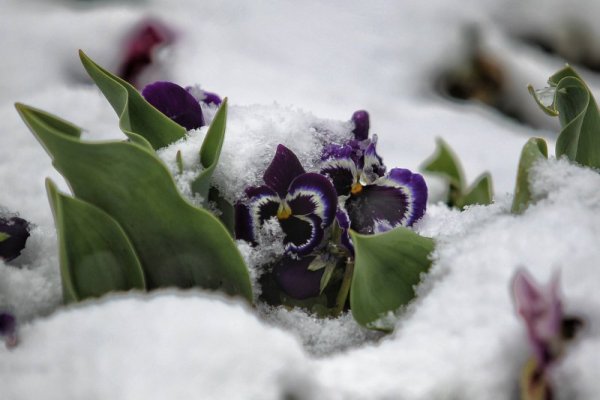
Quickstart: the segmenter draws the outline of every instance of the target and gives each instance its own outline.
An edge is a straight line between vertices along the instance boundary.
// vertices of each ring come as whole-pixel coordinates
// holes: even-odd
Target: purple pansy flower
[[[143,89],[142,94],[145,99],[156,108],[175,122],[189,130],[200,128],[205,125],[205,123],[201,107],[198,101],[185,89],[174,83],[166,81],[159,81],[148,85]]]
[[[563,315],[563,309],[559,291],[559,279],[556,273],[545,287],[540,285],[524,270],[519,270],[513,281],[513,294],[517,311],[525,321],[529,340],[539,366],[543,368],[559,356],[561,351],[561,338]]]
[[[30,235],[29,231],[30,227],[29,223],[24,219],[17,217],[0,217],[0,257],[7,261],[9,261],[19,256],[21,251],[25,246],[27,240]]]
[[[18,340],[17,336],[16,325],[16,319],[13,314],[6,312],[0,312],[0,335],[4,340],[7,347],[12,347],[16,346]]]
[[[285,235],[284,243],[287,254],[294,256],[302,256],[310,254],[320,245],[325,236],[325,229],[329,227],[334,220],[337,204],[336,192],[331,183],[326,177],[315,173],[306,173],[295,154],[283,145],[279,145],[272,161],[262,177],[266,185],[246,189],[246,199],[236,204],[236,237],[254,243],[264,222],[272,218],[277,218]]]
[[[312,272],[309,268],[311,264],[319,256],[312,255],[296,259],[286,256],[273,266],[273,274],[276,282],[283,291],[292,297],[300,300],[318,296],[320,292],[320,285],[323,274],[325,270],[321,269]]]
[[[118,75],[123,79],[137,87],[139,83],[139,77],[148,66],[153,62],[156,52],[160,47],[168,45],[173,42],[175,36],[171,30],[163,24],[155,20],[145,20],[140,23],[129,35],[125,43],[124,58],[118,70]]]
[[[395,168],[386,173],[386,168],[376,151],[377,135],[373,139],[365,138],[368,134],[368,113],[358,112],[353,115],[355,139],[341,145],[333,144],[324,148],[320,173],[330,177],[340,199],[337,220],[342,232],[342,244],[352,252],[348,235],[349,228],[364,234],[372,234],[386,231],[398,226],[410,226],[424,215],[427,198],[427,188],[423,177],[407,169]]]

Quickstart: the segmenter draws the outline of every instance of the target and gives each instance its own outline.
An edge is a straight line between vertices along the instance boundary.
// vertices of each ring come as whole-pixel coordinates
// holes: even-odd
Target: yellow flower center
[[[281,203],[278,209],[277,214],[277,218],[280,220],[284,220],[289,218],[292,214],[292,212],[289,206],[285,203]]]
[[[359,183],[354,183],[351,187],[351,194],[356,195],[362,192],[364,186]]]

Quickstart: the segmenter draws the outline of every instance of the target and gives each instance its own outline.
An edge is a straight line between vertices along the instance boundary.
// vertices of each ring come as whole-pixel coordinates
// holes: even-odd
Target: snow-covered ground
[[[600,367],[600,268],[596,265],[600,252],[600,177],[596,172],[551,159],[535,168],[533,193],[541,200],[519,217],[509,213],[520,149],[530,136],[546,136],[552,149],[558,127],[536,107],[526,90],[527,82],[539,88],[565,60],[539,50],[530,40],[578,43],[557,45],[555,51],[591,65],[600,52],[600,29],[594,18],[600,10],[595,1],[514,0],[401,2],[378,1],[276,2],[165,0],[105,3],[91,8],[83,1],[3,0],[0,8],[0,205],[36,224],[23,255],[7,266],[0,260],[0,308],[14,312],[19,319],[20,344],[12,350],[0,348],[0,399],[156,398],[255,399],[516,399],[518,374],[529,353],[525,329],[514,311],[509,285],[516,269],[524,266],[542,283],[559,269],[565,308],[587,321],[585,327],[552,373],[559,399],[596,399],[600,390],[596,377]],[[17,101],[50,111],[87,129],[85,140],[121,138],[115,114],[97,89],[86,78],[75,51],[80,47],[103,66],[117,66],[123,37],[144,16],[155,16],[176,30],[178,40],[149,78],[170,79],[182,85],[197,84],[228,97],[231,106],[226,142],[216,179],[237,191],[258,178],[279,142],[289,145],[306,164],[317,154],[312,137],[301,134],[317,126],[340,136],[348,129],[347,120],[356,109],[367,109],[371,116],[371,132],[379,134],[379,150],[388,165],[416,170],[435,148],[435,137],[443,137],[460,156],[469,182],[486,169],[493,175],[496,198],[494,205],[473,207],[461,213],[437,203],[443,185],[427,176],[432,198],[426,215],[415,229],[437,240],[433,266],[393,333],[387,337],[359,328],[348,314],[336,320],[320,320],[296,310],[253,308],[211,292],[166,290],[150,294],[116,295],[67,307],[62,306],[55,233],[44,185],[46,175],[66,187],[45,152],[18,117],[12,103]],[[503,72],[502,100],[521,112],[522,124],[480,103],[455,103],[439,95],[435,88],[441,73],[464,63],[467,52],[465,32],[477,26],[481,49]],[[600,86],[600,76],[585,68],[579,70],[595,92]]]

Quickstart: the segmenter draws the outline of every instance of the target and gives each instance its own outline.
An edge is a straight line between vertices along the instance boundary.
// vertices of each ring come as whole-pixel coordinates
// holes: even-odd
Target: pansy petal
[[[156,108],[175,122],[189,130],[199,128],[205,125],[201,107],[197,100],[186,90],[180,86],[174,83],[165,81],[159,81],[148,85],[143,89],[142,94],[145,99]]]
[[[363,159],[362,164],[362,170],[361,179],[364,183],[362,184],[369,184],[373,182],[377,179],[385,174],[385,170],[386,168],[383,164],[382,158],[376,152],[377,137],[375,134],[372,140],[365,150]]]
[[[324,175],[330,178],[338,196],[350,195],[352,185],[358,181],[358,171],[355,162],[350,158],[331,158],[321,164],[320,174]]]
[[[324,236],[324,230],[322,227],[322,222],[320,218],[314,215],[306,216],[293,216],[279,221],[285,236],[284,243],[286,252],[301,256],[308,255],[320,245]]]
[[[14,315],[10,313],[6,312],[0,312],[0,337],[4,338],[7,347],[12,347],[17,344],[17,340],[16,319]]]
[[[206,91],[204,91],[204,97],[201,101],[205,103],[206,104],[219,106],[222,102],[222,100],[220,96],[215,93]]]
[[[354,256],[354,249],[352,241],[349,233],[350,225],[350,218],[347,212],[343,207],[339,206],[336,212],[336,221],[341,230],[340,243],[344,247]]]
[[[354,128],[353,132],[355,139],[360,140],[364,140],[368,138],[369,131],[370,125],[370,121],[368,112],[364,110],[359,110],[353,114],[351,119],[354,124]]]
[[[299,259],[294,259],[290,257],[285,257],[273,267],[273,273],[276,281],[282,290],[291,297],[298,299],[303,299],[318,296],[320,292],[320,284],[321,278],[325,269],[321,269],[316,271],[310,271],[308,268],[310,264],[315,258],[315,256],[309,256]]]
[[[363,187],[360,192],[351,196],[346,200],[345,205],[350,217],[352,229],[364,234],[371,234],[384,227],[409,226],[422,216],[425,210],[427,191],[423,178],[418,174],[413,174],[409,170],[399,169],[393,169],[389,174],[377,180],[374,184]]]
[[[244,203],[238,203],[236,206],[235,228],[236,238],[245,240],[250,242],[255,243],[259,229],[265,221],[277,215],[277,211],[281,202],[279,197],[273,190],[266,186],[247,188],[246,193],[249,199]]]
[[[325,176],[315,173],[305,173],[294,179],[289,188],[288,194],[285,199],[291,210],[293,215],[298,216],[316,215],[322,222],[324,228],[328,226],[332,223],[335,216],[335,211],[337,207],[337,194],[335,188]]]
[[[265,184],[277,192],[281,198],[284,198],[292,181],[300,175],[305,173],[305,171],[297,157],[293,152],[286,147],[280,144],[277,148],[276,153],[271,163],[265,172],[263,176]]]
[[[21,251],[25,248],[26,241],[30,235],[30,226],[28,222],[22,218],[16,217],[4,218],[0,216],[0,233],[5,234],[0,236],[9,236],[3,240],[0,240],[0,257],[7,261],[9,261],[19,256]]]

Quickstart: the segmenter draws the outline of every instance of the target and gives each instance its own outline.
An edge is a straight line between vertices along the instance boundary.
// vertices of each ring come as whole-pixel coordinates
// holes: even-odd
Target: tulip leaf
[[[529,172],[531,167],[539,160],[548,158],[548,151],[546,141],[541,138],[530,138],[524,146],[521,153],[518,169],[514,197],[512,205],[512,213],[522,213],[532,201],[532,197],[530,189],[530,176]]]
[[[565,156],[571,160],[585,166],[596,168],[600,168],[600,113],[596,102],[589,89],[582,79],[570,66],[567,66],[549,78],[549,84],[554,90],[554,99],[550,106],[543,105],[536,92],[529,88],[536,101],[547,114],[558,115],[561,131],[557,140],[555,152],[557,157]]]
[[[355,250],[355,267],[350,290],[350,306],[355,320],[360,324],[369,328],[385,330],[392,330],[390,323],[385,321],[386,316],[397,311],[401,307],[407,305],[415,296],[414,288],[420,281],[422,273],[426,273],[430,269],[431,261],[428,256],[434,250],[434,243],[431,238],[423,237],[404,227],[399,227],[384,233],[372,235],[363,235],[350,231]]]
[[[424,162],[421,168],[423,172],[439,175],[448,181],[448,187],[447,204],[452,207],[457,207],[463,209],[468,205],[479,204],[487,205],[492,203],[493,199],[493,188],[491,175],[487,173],[482,174],[469,188],[465,189],[466,185],[462,166],[457,156],[447,143],[442,138],[436,138],[436,151],[429,159]]]
[[[436,138],[436,152],[427,160],[426,160],[421,168],[425,172],[441,175],[448,180],[450,185],[451,185],[461,192],[464,186],[464,175],[458,158],[454,152],[442,138]]]
[[[211,179],[218,162],[223,144],[226,127],[227,109],[227,98],[225,98],[216,113],[204,139],[200,152],[200,162],[203,168],[197,178],[192,182],[191,186],[193,192],[199,194],[205,201],[208,197],[211,184]]]
[[[133,141],[139,144],[145,145],[149,144],[152,148],[157,149],[164,147],[184,137],[187,132],[185,128],[173,121],[146,101],[143,97],[132,85],[99,66],[82,51],[78,52],[83,66],[107,99],[119,117],[119,125],[122,131]]]
[[[0,232],[0,242],[4,241],[5,240],[6,240],[11,237],[10,235],[3,232]]]
[[[211,187],[209,191],[209,201],[213,202],[216,208],[220,213],[218,217],[221,222],[228,230],[232,237],[234,236],[235,216],[235,211],[233,205],[223,197],[221,195],[219,191],[215,187]]]
[[[475,183],[468,189],[464,195],[457,200],[456,207],[463,208],[469,205],[473,205],[477,204],[482,205],[487,205],[492,203],[493,199],[493,186],[491,177],[489,173],[485,173],[476,179]]]
[[[196,286],[240,295],[251,301],[252,295],[248,271],[234,242],[225,228],[210,212],[195,207],[185,200],[177,190],[173,179],[168,170],[153,151],[134,143],[120,142],[83,142],[72,135],[64,134],[60,127],[66,123],[44,112],[18,103],[17,108],[22,118],[52,158],[54,166],[64,176],[76,197],[97,207],[110,215],[121,226],[132,243],[143,269],[148,289],[169,286],[185,288]],[[58,120],[53,124],[46,123],[49,118]]]
[[[144,290],[146,286],[142,268],[131,243],[123,230],[115,220],[102,210],[81,200],[67,196],[59,192],[54,184],[48,178],[46,186],[57,229],[57,234],[59,243],[60,267],[64,299],[68,302],[81,300],[92,297],[97,297],[113,291],[126,291],[132,289]]]

